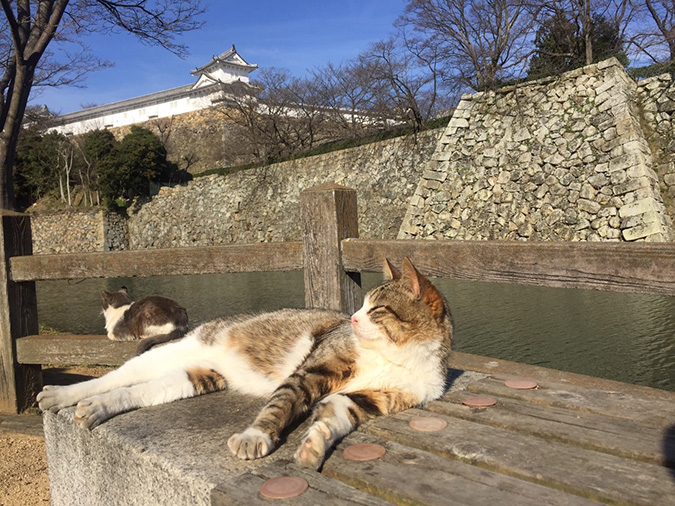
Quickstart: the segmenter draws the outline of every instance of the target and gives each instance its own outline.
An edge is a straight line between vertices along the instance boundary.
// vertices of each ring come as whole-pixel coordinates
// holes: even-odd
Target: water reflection
[[[666,389],[675,391],[675,298],[671,297],[535,287],[463,281],[433,280],[450,302],[456,326],[456,350]],[[217,316],[304,306],[302,272],[286,273],[257,273],[137,278],[94,279],[81,282],[47,281],[37,283],[39,322],[61,330],[84,334],[104,334],[100,305],[100,290],[116,290],[124,284],[135,299],[154,293],[175,299],[187,308],[192,327]],[[362,277],[365,290],[379,283],[381,275],[367,274]]]

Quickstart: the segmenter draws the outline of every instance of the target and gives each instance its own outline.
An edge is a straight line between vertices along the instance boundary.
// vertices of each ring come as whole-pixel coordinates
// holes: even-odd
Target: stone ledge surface
[[[229,478],[281,460],[291,460],[304,430],[295,430],[278,450],[266,458],[256,461],[242,461],[231,455],[226,443],[231,434],[242,430],[252,421],[264,402],[228,392],[222,392],[126,413],[115,417],[90,431],[80,428],[73,420],[74,408],[65,409],[57,414],[45,413],[44,424],[52,506],[67,506],[128,505],[133,506],[170,505],[210,505],[211,490]]]

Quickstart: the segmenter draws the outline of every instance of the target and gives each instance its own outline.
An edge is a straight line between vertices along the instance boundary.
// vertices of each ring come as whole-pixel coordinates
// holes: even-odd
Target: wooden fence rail
[[[675,243],[542,242],[478,241],[426,241],[349,239],[342,242],[342,260],[344,268],[349,271],[380,271],[382,258],[386,257],[397,264],[405,256],[410,257],[421,272],[428,275],[446,278],[570,288],[579,288],[625,292],[675,295]]]
[[[302,241],[205,247],[32,256],[29,216],[3,212],[0,232],[0,303],[0,412],[17,412],[29,407],[41,385],[40,364],[57,363],[119,365],[133,355],[136,343],[112,342],[101,336],[59,335],[37,335],[35,280],[225,273],[240,272],[304,270],[306,307],[325,307],[352,312],[361,304],[360,271],[380,271],[385,257],[398,264],[404,256],[410,257],[423,274],[447,278],[566,287],[675,295],[675,243],[582,243],[546,242],[375,240],[358,238],[356,191],[329,183],[307,190],[301,194]]]

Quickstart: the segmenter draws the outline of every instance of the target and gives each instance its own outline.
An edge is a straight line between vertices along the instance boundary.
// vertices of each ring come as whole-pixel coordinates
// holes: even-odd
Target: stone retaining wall
[[[659,179],[654,170],[650,147],[642,130],[637,86],[616,59],[610,59],[560,76],[500,90],[463,96],[417,188],[398,238],[546,240],[670,241],[673,237],[672,226],[660,194]]]
[[[299,195],[302,190],[326,182],[335,182],[358,190],[360,236],[372,238],[501,239],[513,240],[670,241],[675,237],[672,225],[675,214],[675,87],[670,76],[660,76],[635,83],[615,58],[561,75],[492,92],[463,96],[447,128],[323,155],[237,172],[230,175],[198,178],[184,187],[164,188],[148,202],[131,209],[128,221],[104,213],[99,216],[88,212],[36,217],[33,227],[36,253],[175,247],[300,239]]]
[[[638,90],[643,114],[646,137],[650,145],[654,161],[654,166],[660,180],[664,202],[668,209],[671,220],[675,220],[675,83],[671,75],[666,74],[647,79],[639,83]]]
[[[358,190],[359,228],[361,237],[382,238],[395,238],[400,227],[404,214],[424,167],[434,150],[442,130],[434,130],[413,136],[405,137],[313,157],[290,161],[260,168],[240,171],[227,176],[210,176],[196,179],[186,185],[173,188],[162,188],[158,196],[138,208],[132,209],[129,221],[129,241],[131,249],[160,248],[268,241],[301,240],[299,197],[302,190],[326,182],[334,182]]]
[[[115,213],[111,213],[97,208],[88,210],[70,210],[52,214],[32,214],[31,219],[31,224],[34,254],[48,254],[82,252],[90,252],[128,249],[128,233],[126,219]]]

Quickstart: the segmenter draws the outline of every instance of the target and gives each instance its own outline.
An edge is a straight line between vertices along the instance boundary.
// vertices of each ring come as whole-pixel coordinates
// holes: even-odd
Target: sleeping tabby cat
[[[120,289],[115,292],[102,291],[102,305],[108,339],[120,341],[140,340],[137,349],[137,355],[143,353],[156,345],[178,339],[188,332],[188,318],[186,309],[173,300],[159,296],[147,296],[134,303],[125,286]]]
[[[362,308],[351,317],[330,310],[285,310],[253,316],[240,316],[213,320],[198,327],[183,339],[152,350],[130,360],[118,369],[99,378],[68,386],[46,386],[38,396],[40,409],[54,411],[77,403],[74,421],[89,430],[120,412],[230,388],[246,394],[268,397],[268,401],[249,427],[228,439],[231,452],[244,460],[261,458],[273,451],[283,432],[296,418],[313,410],[313,421],[294,457],[300,465],[318,469],[331,446],[369,418],[398,412],[437,398],[443,394],[452,335],[451,315],[441,293],[405,258],[402,265],[402,275],[385,260],[385,273],[391,280],[367,292]]]

